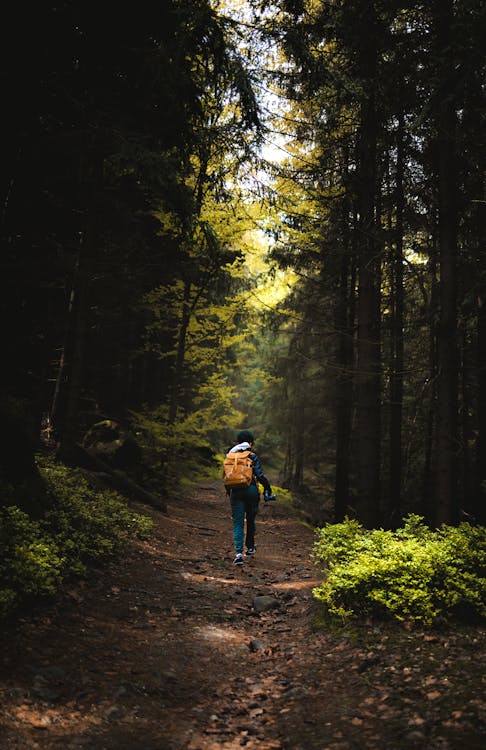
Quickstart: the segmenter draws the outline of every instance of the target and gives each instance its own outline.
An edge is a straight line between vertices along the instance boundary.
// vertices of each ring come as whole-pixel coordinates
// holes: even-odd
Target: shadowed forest
[[[486,8],[483,0],[166,0],[130,6],[64,1],[7,9],[0,48],[3,97],[0,187],[2,365],[0,371],[0,618],[3,636],[0,689],[8,750],[85,746],[94,750],[221,750],[244,746],[266,750],[332,750],[375,749],[479,750],[485,731],[479,662],[484,643],[486,539],[486,58]],[[239,572],[231,568],[231,519],[221,480],[222,460],[240,428],[254,430],[257,450],[278,500],[261,511],[262,555]],[[159,674],[148,693],[133,676],[126,681],[103,661],[111,638],[123,654],[139,629],[155,630],[143,643],[144,685]],[[97,620],[104,646],[94,639],[70,666],[53,650],[30,676],[29,660],[43,648],[36,638],[69,651],[69,621],[74,644]],[[190,722],[185,713],[194,686],[189,641],[206,627],[214,665],[193,642],[197,680],[209,679]],[[68,682],[90,652],[97,654],[101,693],[86,679],[81,692]],[[255,689],[237,690],[237,662],[260,670]],[[231,695],[213,685],[218,670],[235,681]],[[155,719],[136,734],[139,708]],[[277,602],[264,612],[255,601],[264,594]],[[108,720],[121,720],[120,734],[101,727]],[[168,664],[159,668],[152,649],[162,649]],[[329,665],[326,658],[338,658],[335,686]],[[248,629],[228,632],[241,616]],[[274,703],[293,689],[289,706]],[[104,705],[102,719],[87,706]],[[341,725],[329,728],[342,707]]]

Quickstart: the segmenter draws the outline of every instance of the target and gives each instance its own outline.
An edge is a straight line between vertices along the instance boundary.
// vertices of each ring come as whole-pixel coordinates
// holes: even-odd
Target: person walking
[[[255,539],[256,525],[255,519],[258,512],[260,497],[258,482],[263,485],[265,501],[274,499],[271,486],[262,469],[260,459],[253,450],[254,440],[252,432],[248,430],[243,430],[238,433],[236,443],[227,453],[244,452],[249,451],[249,457],[252,462],[252,477],[250,485],[244,488],[225,488],[230,500],[233,525],[233,534],[235,557],[233,561],[235,565],[240,566],[244,564],[243,551],[245,542],[246,550],[246,556],[253,556],[256,551]],[[245,519],[246,521],[246,538],[245,535]]]

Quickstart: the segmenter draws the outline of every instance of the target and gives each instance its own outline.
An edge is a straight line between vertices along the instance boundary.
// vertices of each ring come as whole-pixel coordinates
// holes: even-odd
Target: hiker
[[[235,553],[234,564],[240,566],[244,564],[243,555],[244,540],[246,544],[246,556],[255,555],[256,550],[255,541],[255,519],[258,511],[260,496],[257,482],[263,485],[265,502],[274,498],[270,484],[263,472],[259,457],[253,452],[254,436],[249,430],[243,430],[238,433],[236,444],[228,451],[227,458],[234,453],[248,454],[248,464],[251,468],[248,487],[233,488],[226,486],[226,492],[230,499],[233,524],[233,533]],[[245,517],[246,519],[246,540],[245,537]]]

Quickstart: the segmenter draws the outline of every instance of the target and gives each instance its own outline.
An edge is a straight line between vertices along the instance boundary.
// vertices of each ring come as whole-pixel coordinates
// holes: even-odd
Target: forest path
[[[421,750],[479,750],[484,738],[480,726],[480,693],[471,695],[472,682],[477,650],[484,646],[484,632],[471,629],[461,635],[431,635],[401,631],[395,642],[377,626],[369,628],[367,645],[313,627],[312,587],[320,580],[308,556],[315,535],[287,508],[274,503],[262,508],[257,520],[257,554],[240,569],[232,565],[232,533],[229,506],[219,482],[198,487],[170,502],[167,516],[135,506],[155,519],[155,532],[149,541],[139,543],[121,560],[70,591],[60,605],[22,623],[1,663],[1,713],[0,746],[3,750],[82,750],[254,750],[336,750],[417,748]],[[263,595],[274,599],[275,608],[261,613],[255,609],[255,597]]]

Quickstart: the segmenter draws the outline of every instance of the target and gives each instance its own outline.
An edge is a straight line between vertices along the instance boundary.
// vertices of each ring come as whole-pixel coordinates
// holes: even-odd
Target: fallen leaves
[[[407,722],[409,726],[423,726],[426,722],[424,718],[416,714],[413,715],[413,716],[409,718]]]
[[[175,746],[196,750],[294,750],[309,747],[343,750],[358,746],[372,750],[396,746],[399,736],[408,747],[446,750],[441,735],[452,739],[447,747],[461,747],[454,737],[479,737],[485,708],[479,699],[479,661],[486,637],[482,629],[434,634],[370,623],[352,632],[314,628],[310,614],[307,549],[313,534],[276,508],[271,525],[260,524],[258,554],[236,578],[231,563],[229,517],[221,512],[221,500],[208,491],[203,504],[192,505],[181,498],[168,516],[157,517],[158,540],[120,570],[115,566],[96,592],[87,587],[67,592],[68,625],[63,610],[25,629],[17,666],[5,665],[4,677],[13,692],[2,692],[8,741],[4,749],[34,746],[28,733],[35,724],[42,732],[43,750],[54,750],[80,736],[93,746],[116,750],[115,730],[124,733],[126,746]],[[51,707],[32,691],[35,676],[41,673],[47,659],[67,672],[60,685],[64,693]],[[252,600],[259,595],[276,597],[280,608],[259,614],[253,612]],[[200,548],[195,552],[187,535],[189,523],[196,530],[194,510],[200,523],[212,532],[198,537]],[[113,737],[105,731],[107,720],[112,721]],[[302,550],[302,562],[296,562],[295,548]]]

